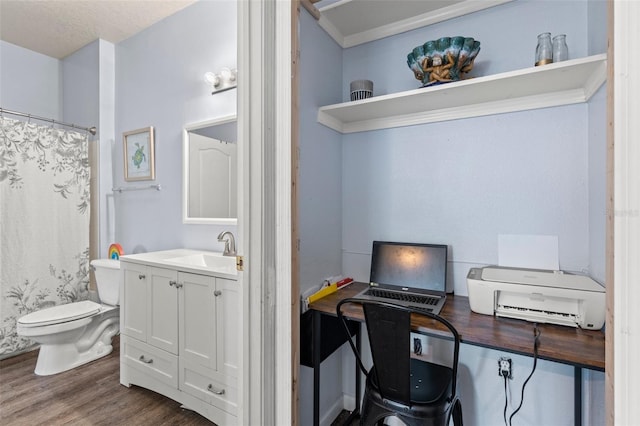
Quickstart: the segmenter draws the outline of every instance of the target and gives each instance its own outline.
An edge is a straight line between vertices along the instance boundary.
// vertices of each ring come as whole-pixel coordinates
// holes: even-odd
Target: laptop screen
[[[370,278],[370,282],[379,286],[388,288],[395,287],[408,287],[415,290],[424,290],[445,293],[446,287],[447,245],[443,245],[412,243],[403,243],[374,241],[373,243]]]

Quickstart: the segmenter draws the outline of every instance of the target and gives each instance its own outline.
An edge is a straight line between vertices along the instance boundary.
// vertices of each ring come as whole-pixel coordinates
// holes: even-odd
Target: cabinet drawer
[[[121,354],[122,360],[128,366],[137,369],[170,386],[178,387],[178,358],[174,355],[127,336],[121,336]]]
[[[181,363],[180,372],[180,390],[217,407],[233,415],[237,415],[238,390],[235,384],[235,379],[230,378],[225,380],[215,379],[206,370],[193,365],[186,365]]]

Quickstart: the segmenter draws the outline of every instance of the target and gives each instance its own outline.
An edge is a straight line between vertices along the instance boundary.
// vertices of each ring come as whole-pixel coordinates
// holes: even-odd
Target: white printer
[[[521,319],[534,322],[547,323],[598,330],[603,327],[605,319],[605,288],[590,277],[557,271],[512,268],[508,267],[489,266],[481,268],[471,268],[467,277],[468,294],[471,310],[476,313]]]

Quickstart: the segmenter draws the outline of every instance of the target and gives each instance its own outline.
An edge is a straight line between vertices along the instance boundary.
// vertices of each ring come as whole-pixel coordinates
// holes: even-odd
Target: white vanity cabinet
[[[121,305],[121,346],[120,381],[124,386],[138,385],[170,397],[219,425],[237,424],[240,400],[241,338],[241,304],[242,293],[237,281],[228,268],[219,274],[204,266],[183,264],[186,250],[171,250],[121,257],[121,268],[124,275]],[[230,258],[228,262],[235,262],[235,258]]]
[[[178,301],[176,289],[177,271],[168,269],[135,265],[124,269],[124,298],[132,302],[125,306],[122,333],[174,354],[178,354],[178,325],[176,320],[178,312]]]
[[[238,394],[236,385],[238,368],[240,334],[238,312],[240,301],[236,281],[194,274],[180,273],[178,281],[180,286],[178,294],[180,311],[179,334],[180,349],[179,374],[179,382],[181,390],[209,403],[216,405],[233,414],[237,411]]]
[[[121,308],[121,364],[126,365],[126,369],[130,368],[148,375],[150,379],[169,386],[178,387],[178,328],[177,324],[178,314],[178,298],[176,287],[177,271],[131,263],[121,262],[124,275]]]

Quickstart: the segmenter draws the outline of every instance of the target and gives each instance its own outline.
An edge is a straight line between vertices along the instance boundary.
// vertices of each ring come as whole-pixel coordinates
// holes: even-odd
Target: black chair
[[[455,426],[462,426],[462,407],[456,393],[457,370],[460,340],[458,332],[448,321],[439,316],[417,308],[404,307],[389,303],[353,298],[349,298],[341,301],[337,306],[337,314],[349,337],[349,343],[355,355],[358,366],[366,377],[365,389],[360,420],[361,425],[382,424],[385,417],[396,416],[409,426],[418,425],[448,425],[452,417]],[[412,314],[425,316],[444,325],[454,340],[453,360],[450,367],[412,358],[410,336]],[[368,372],[364,366],[361,357],[348,331],[346,319],[343,313],[343,306],[356,303],[362,305],[369,337],[373,366]]]

